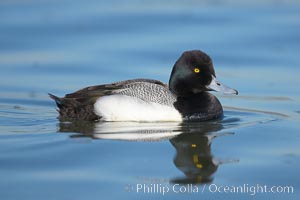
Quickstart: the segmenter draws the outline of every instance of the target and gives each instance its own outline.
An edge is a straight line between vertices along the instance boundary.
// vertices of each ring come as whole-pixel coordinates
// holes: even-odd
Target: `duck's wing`
[[[133,80],[128,80],[117,82],[110,84],[91,86],[81,89],[73,93],[68,94],[63,98],[77,98],[95,96],[100,97],[105,95],[109,95],[119,93],[122,91],[127,90],[132,86],[144,83],[157,84],[162,86],[165,87],[165,84],[159,81],[148,79],[131,79]]]
[[[103,96],[116,94],[125,95],[138,98],[145,101],[163,104],[170,105],[175,101],[175,97],[169,90],[167,85],[159,81],[150,79],[135,79],[131,80],[127,80],[110,84],[93,86],[87,87],[70,94],[68,94],[63,98],[71,99],[75,99],[80,102],[84,102],[88,100],[90,101],[94,101],[99,98]]]
[[[80,119],[94,120],[99,119],[99,116],[95,115],[94,110],[94,105],[97,100],[98,99],[104,96],[117,94],[122,95],[126,95],[132,97],[138,98],[147,102],[152,102],[172,106],[176,99],[174,95],[170,92],[167,85],[161,82],[156,80],[144,79],[133,79],[109,84],[92,86],[84,88],[73,93],[68,94],[61,98],[55,96],[51,94],[48,95],[53,99],[54,99],[59,109],[61,119],[66,118],[75,118]]]

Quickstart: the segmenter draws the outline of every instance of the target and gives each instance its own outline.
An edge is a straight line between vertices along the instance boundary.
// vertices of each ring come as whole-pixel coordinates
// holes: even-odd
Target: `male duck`
[[[54,99],[59,109],[60,116],[59,120],[70,120],[74,119],[96,121],[96,120],[105,121],[201,121],[218,118],[223,115],[223,109],[218,99],[206,91],[219,91],[228,94],[238,94],[238,91],[230,88],[217,81],[211,58],[203,52],[198,50],[184,52],[174,65],[169,81],[169,85],[156,80],[144,79],[136,79],[123,81],[110,84],[100,85],[87,87],[67,95],[62,98],[49,94],[52,99]]]

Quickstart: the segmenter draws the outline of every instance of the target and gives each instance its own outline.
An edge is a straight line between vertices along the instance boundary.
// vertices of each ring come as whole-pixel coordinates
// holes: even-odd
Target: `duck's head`
[[[180,96],[187,96],[198,93],[206,91],[216,91],[221,92],[225,94],[238,94],[237,90],[232,89],[221,83],[216,79],[216,77],[211,58],[205,53],[201,51],[197,50],[188,51],[184,52],[181,56],[176,62],[174,66],[170,77],[169,84],[170,89],[175,95]]]

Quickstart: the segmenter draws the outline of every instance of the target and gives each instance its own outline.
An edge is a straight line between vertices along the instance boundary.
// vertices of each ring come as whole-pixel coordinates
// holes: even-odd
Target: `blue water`
[[[170,199],[253,199],[299,199],[299,176],[300,152],[299,148],[300,118],[300,62],[299,58],[300,46],[300,4],[296,1],[232,1],[228,0],[214,1],[105,1],[31,0],[27,1],[0,1],[0,200],[31,199],[141,199],[163,198]],[[210,55],[213,59],[218,79],[239,91],[239,96],[225,96],[216,94],[225,108],[225,117],[219,120],[199,123],[84,123],[62,123],[58,121],[54,102],[47,96],[48,92],[61,96],[87,86],[134,78],[150,78],[167,82],[173,64],[184,50],[201,49]],[[252,190],[265,185],[269,190],[273,185],[281,190],[274,193]],[[224,192],[224,186],[247,188],[247,192]],[[280,191],[288,185],[293,191]],[[215,186],[222,186],[219,192],[213,191]],[[155,192],[156,185],[160,190]]]

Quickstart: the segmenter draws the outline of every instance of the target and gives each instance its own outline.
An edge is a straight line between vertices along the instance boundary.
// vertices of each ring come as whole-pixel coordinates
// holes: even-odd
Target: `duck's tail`
[[[53,99],[56,103],[56,104],[59,109],[63,109],[62,99],[50,93],[48,93],[49,97]]]
[[[94,112],[94,104],[92,104],[88,102],[80,102],[78,99],[74,98],[61,98],[49,93],[48,92],[49,97],[55,101],[58,108],[57,110],[60,114],[58,118],[63,121],[66,120],[83,120],[94,121],[100,119],[100,116],[96,115]]]

